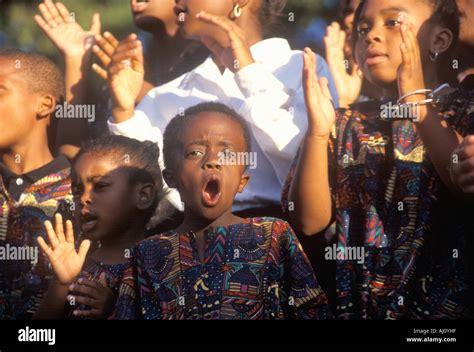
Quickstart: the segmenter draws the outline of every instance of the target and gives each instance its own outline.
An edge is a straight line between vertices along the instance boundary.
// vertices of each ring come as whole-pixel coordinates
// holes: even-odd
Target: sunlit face
[[[173,173],[177,183],[176,187],[185,206],[185,211],[190,211],[196,216],[209,220],[215,220],[231,209],[236,193],[243,191],[248,179],[245,173],[245,165],[228,165],[222,162],[222,156],[228,152],[241,153],[247,151],[241,127],[238,123],[224,114],[213,112],[203,112],[198,114],[189,121],[181,137],[182,146],[178,153],[179,156],[173,169]]]
[[[136,26],[144,30],[151,30],[158,23],[172,23],[175,19],[173,8],[175,4],[175,0],[130,0],[131,8],[134,22]]]
[[[80,228],[84,236],[93,240],[108,240],[123,233],[129,224],[133,222],[137,212],[135,204],[134,188],[129,180],[129,175],[124,166],[111,157],[102,155],[98,156],[87,152],[78,158],[74,165],[72,175],[72,190],[75,202],[76,217]]]
[[[460,30],[459,41],[463,44],[467,45],[474,48],[474,0],[457,0],[457,4],[461,15],[460,20]]]
[[[342,1],[345,3],[342,12],[342,28],[346,34],[346,44],[344,48],[345,54],[348,58],[352,56],[352,50],[351,48],[353,23],[355,12],[360,3],[360,0]]]
[[[40,99],[40,94],[34,93],[29,89],[29,85],[24,75],[22,75],[16,65],[15,61],[0,57],[0,149],[7,149],[11,148],[17,144],[26,141],[34,123],[36,122],[38,106]]]
[[[204,11],[211,14],[219,16],[228,17],[233,8],[234,2],[230,0],[176,0],[176,6],[174,9],[177,21],[184,36],[191,39],[198,39],[204,36],[216,37],[221,30],[211,25],[205,23],[196,18],[196,16],[199,12]]]
[[[402,41],[400,32],[401,14],[411,24],[414,32],[417,36],[423,59],[428,57],[428,41],[430,26],[426,24],[432,14],[432,9],[427,1],[419,0],[414,1],[398,0],[369,0],[364,3],[360,18],[357,24],[357,31],[358,35],[355,54],[356,60],[365,76],[372,84],[384,88],[392,87],[396,83],[398,70],[402,62],[400,47]]]

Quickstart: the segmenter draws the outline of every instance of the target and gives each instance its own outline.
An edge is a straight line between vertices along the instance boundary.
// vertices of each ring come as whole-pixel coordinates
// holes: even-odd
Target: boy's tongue
[[[221,194],[219,190],[219,182],[216,180],[209,180],[206,184],[202,192],[202,200],[205,206],[207,206],[211,207],[216,205],[219,201]]]

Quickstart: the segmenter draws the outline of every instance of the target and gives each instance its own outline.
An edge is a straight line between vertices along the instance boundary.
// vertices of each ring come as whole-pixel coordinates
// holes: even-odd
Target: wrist
[[[330,133],[323,133],[309,129],[308,130],[305,137],[308,141],[324,144],[327,144],[329,141],[330,137]]]
[[[129,109],[117,108],[113,108],[112,111],[113,122],[116,123],[120,123],[125,121],[133,117],[134,113],[134,108]]]

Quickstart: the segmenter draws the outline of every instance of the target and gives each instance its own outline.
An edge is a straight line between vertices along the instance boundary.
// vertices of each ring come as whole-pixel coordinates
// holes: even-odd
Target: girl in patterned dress
[[[56,278],[52,283],[35,318],[40,319],[83,317],[101,319],[107,318],[111,315],[126,261],[130,256],[132,245],[144,238],[147,222],[150,226],[150,218],[156,221],[163,208],[163,204],[158,205],[162,191],[162,182],[161,171],[158,163],[159,151],[155,143],[143,142],[121,136],[107,136],[87,142],[76,157],[73,168],[72,187],[82,242],[77,251],[71,221],[66,222],[64,232],[62,217],[56,214],[54,230],[51,223],[47,221],[45,225],[49,239],[49,246],[42,238],[38,241],[41,248],[48,258],[55,273]],[[94,249],[90,252],[91,243]]]
[[[325,259],[336,260],[337,317],[347,319],[451,319],[470,317],[472,313],[467,309],[472,275],[467,265],[466,239],[470,236],[465,204],[455,198],[456,192],[449,174],[451,154],[467,134],[474,130],[473,122],[467,114],[457,116],[445,111],[444,105],[433,105],[426,89],[435,90],[441,82],[436,79],[440,71],[453,66],[445,60],[459,33],[458,11],[454,0],[427,0],[412,2],[396,0],[367,0],[362,2],[356,13],[354,25],[354,56],[365,77],[383,91],[386,98],[380,101],[357,104],[346,110],[334,111],[327,91],[326,82],[313,76],[314,58],[310,50],[306,50],[304,72],[307,104],[309,112],[309,128],[294,169],[290,173],[284,203],[294,226],[309,235],[321,231],[335,218],[337,229],[337,244],[325,250]]]
[[[114,316],[118,319],[322,319],[329,317],[326,297],[320,287],[309,262],[291,228],[286,222],[275,218],[240,218],[232,214],[232,206],[236,193],[242,192],[250,180],[246,170],[249,160],[253,157],[250,150],[250,133],[244,119],[231,109],[220,103],[204,103],[188,109],[172,119],[164,134],[164,152],[165,168],[163,175],[169,186],[178,190],[184,205],[184,222],[174,230],[153,236],[137,244],[134,248],[129,268],[125,271]]]

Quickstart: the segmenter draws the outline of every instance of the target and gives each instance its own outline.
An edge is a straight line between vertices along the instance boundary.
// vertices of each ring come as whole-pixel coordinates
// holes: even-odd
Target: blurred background
[[[15,47],[30,51],[36,51],[44,54],[61,64],[60,55],[54,47],[37,26],[33,19],[34,14],[38,12],[37,7],[41,0],[0,0],[0,47]],[[326,25],[337,18],[337,12],[338,0],[288,0],[288,4],[285,12],[289,14],[288,19],[282,17],[282,24],[277,35],[286,37],[297,50],[306,46],[310,46],[315,50],[322,54],[322,39],[324,35]],[[76,16],[76,20],[85,28],[89,28],[92,14],[96,12],[100,13],[103,26],[103,30],[108,30],[121,38],[132,32],[139,33],[146,39],[146,35],[133,26],[129,0],[64,0],[62,1]]]

